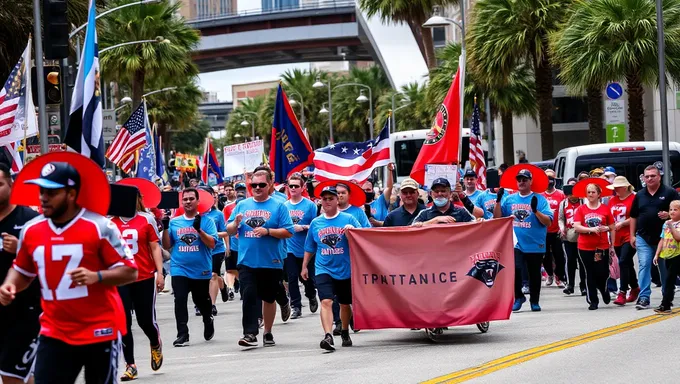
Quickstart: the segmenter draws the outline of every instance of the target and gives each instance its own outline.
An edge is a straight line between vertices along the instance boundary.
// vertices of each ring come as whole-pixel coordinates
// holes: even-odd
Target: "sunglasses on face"
[[[294,184],[290,184],[287,186],[291,189],[295,189],[300,188],[302,187],[299,185]]]
[[[260,188],[263,189],[267,187],[269,185],[266,183],[251,183],[250,185],[252,189]]]

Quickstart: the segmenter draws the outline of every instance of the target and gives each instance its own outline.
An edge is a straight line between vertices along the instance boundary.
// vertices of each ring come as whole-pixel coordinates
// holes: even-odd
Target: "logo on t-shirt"
[[[523,222],[529,217],[531,212],[531,208],[530,205],[526,204],[512,204],[511,206],[512,214],[516,219],[518,221]]]
[[[292,222],[296,225],[303,219],[304,215],[304,211],[298,210],[291,210],[289,211],[291,218]]]
[[[490,251],[492,252],[483,252],[472,255],[470,258],[473,264],[467,275],[478,280],[483,283],[489,288],[492,288],[500,271],[505,268],[500,262],[500,252]]]
[[[327,245],[330,249],[321,249],[322,255],[335,254],[340,254],[344,253],[344,247],[338,247],[338,244],[343,240],[344,232],[344,228],[332,227],[327,227],[320,230],[318,234],[320,240],[323,244]]]
[[[493,212],[496,204],[496,200],[494,199],[488,199],[484,204],[484,209],[488,212],[494,213]]]
[[[271,216],[271,212],[264,210],[248,210],[244,212],[245,219],[245,223],[252,228],[262,227]]]
[[[602,219],[600,215],[596,214],[589,213],[585,215],[585,220],[586,226],[591,228],[598,227],[602,224]]]

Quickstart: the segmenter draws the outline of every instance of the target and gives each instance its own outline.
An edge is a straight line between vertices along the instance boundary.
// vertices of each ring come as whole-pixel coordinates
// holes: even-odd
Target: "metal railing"
[[[270,9],[255,9],[232,12],[219,12],[200,15],[194,19],[187,19],[187,23],[195,23],[225,19],[235,18],[244,16],[265,15],[287,12],[294,12],[306,10],[310,10],[336,8],[342,8],[356,5],[356,0],[321,0],[313,2],[302,2],[305,0],[301,0],[298,5],[277,7]]]

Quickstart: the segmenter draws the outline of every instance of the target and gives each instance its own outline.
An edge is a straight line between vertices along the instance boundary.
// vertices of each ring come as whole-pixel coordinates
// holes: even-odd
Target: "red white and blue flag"
[[[146,103],[142,102],[139,106],[131,115],[115,136],[114,140],[108,148],[106,154],[106,158],[119,167],[126,173],[130,173],[132,167],[135,163],[135,153],[147,144],[147,138],[146,134],[148,129],[147,125],[148,121],[146,111]]]
[[[206,138],[206,143],[201,163],[201,180],[207,185],[209,185],[210,177],[211,174],[214,175],[215,181],[217,183],[222,183],[223,179],[222,172],[215,152],[211,142],[210,143],[210,138]]]
[[[376,139],[363,142],[343,142],[335,143],[315,151],[314,164],[314,171],[315,179],[320,181],[331,180],[338,180],[363,182],[368,179],[375,168],[388,165],[390,161],[390,120],[389,117],[379,135]]]
[[[482,146],[482,136],[480,130],[480,114],[479,107],[475,100],[473,111],[469,147],[469,159],[471,168],[477,175],[477,185],[479,189],[484,190],[486,189],[486,172],[484,152]]]
[[[28,44],[22,56],[13,69],[4,85],[0,90],[0,145],[10,145],[23,138],[37,135],[38,131],[38,126],[31,91],[31,72],[30,68],[31,58],[31,39],[29,39]]]

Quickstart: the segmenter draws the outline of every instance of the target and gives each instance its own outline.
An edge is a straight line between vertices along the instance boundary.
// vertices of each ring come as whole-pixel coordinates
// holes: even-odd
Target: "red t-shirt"
[[[13,268],[22,274],[31,278],[36,277],[40,280],[42,300],[41,335],[57,339],[72,345],[82,345],[98,343],[117,339],[119,335],[127,332],[125,312],[116,287],[97,283],[87,286],[75,286],[68,273],[80,266],[91,271],[99,271],[121,266],[137,268],[132,254],[122,240],[120,232],[114,223],[100,215],[83,209],[71,222],[62,228],[56,228],[49,219],[40,216],[26,224],[20,234],[19,247]]]
[[[575,203],[573,203],[568,200],[566,200],[565,208],[564,209],[564,213],[566,221],[566,228],[570,229],[573,228],[574,217],[576,209],[582,205],[580,200],[579,200]]]
[[[562,201],[567,198],[561,190],[556,189],[555,191],[551,193],[545,192],[541,193],[546,199],[553,213],[553,219],[550,225],[547,230],[548,233],[559,233],[559,224],[558,220],[559,206]]]
[[[624,221],[629,218],[635,194],[631,193],[629,196],[622,200],[617,196],[610,197],[608,204],[612,214],[615,223]],[[620,246],[630,241],[630,232],[628,226],[616,232],[614,243],[614,246]]]
[[[144,213],[139,213],[127,222],[121,217],[114,217],[111,219],[116,225],[121,233],[123,238],[134,256],[135,262],[138,268],[138,276],[137,281],[153,278],[156,271],[156,267],[151,250],[150,243],[159,241],[160,236],[158,232],[155,220],[150,214]]]
[[[614,223],[614,220],[610,210],[606,205],[602,204],[596,209],[590,209],[587,204],[582,204],[576,211],[574,215],[574,222],[578,222],[585,227],[589,227],[608,226]],[[580,233],[578,239],[577,245],[579,249],[592,251],[598,249],[605,250],[609,249],[609,232],[602,232],[600,233]]]

